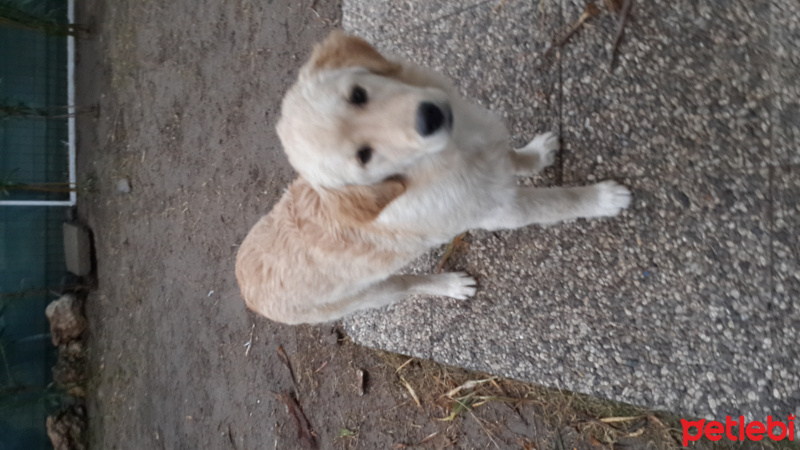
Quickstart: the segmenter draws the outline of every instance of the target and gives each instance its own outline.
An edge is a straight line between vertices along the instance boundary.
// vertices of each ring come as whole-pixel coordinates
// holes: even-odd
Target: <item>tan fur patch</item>
[[[310,75],[320,71],[351,67],[363,67],[372,72],[381,75],[390,75],[398,73],[401,69],[401,65],[387,60],[373,47],[361,38],[348,35],[340,31],[333,31],[324,41],[316,46],[309,60],[303,68],[300,74]]]
[[[405,191],[405,186],[399,178],[391,178],[376,185],[364,186],[347,186],[334,190],[325,191],[324,197],[330,208],[330,214],[334,215],[344,223],[355,224],[364,224],[375,220],[385,207]]]
[[[386,232],[370,223],[384,207],[406,189],[400,180],[388,180],[375,186],[356,186],[334,191],[317,192],[304,178],[297,178],[269,215],[262,218],[250,231],[238,250],[235,272],[242,294],[249,308],[273,320],[286,323],[302,323],[325,313],[326,309],[336,307],[324,304],[324,299],[342,285],[376,272],[396,270],[397,258],[407,258],[393,250],[382,247],[370,239],[364,239],[363,234],[382,236]]]

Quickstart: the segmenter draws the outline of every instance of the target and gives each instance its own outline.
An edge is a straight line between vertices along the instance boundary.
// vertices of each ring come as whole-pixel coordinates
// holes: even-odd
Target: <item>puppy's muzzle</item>
[[[419,104],[416,115],[416,131],[423,137],[427,137],[435,133],[444,128],[451,129],[453,120],[452,111],[449,105],[439,106],[430,102],[423,102]]]

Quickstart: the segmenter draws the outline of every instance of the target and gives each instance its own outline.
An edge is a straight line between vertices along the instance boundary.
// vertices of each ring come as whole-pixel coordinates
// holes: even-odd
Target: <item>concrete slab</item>
[[[771,237],[772,277],[770,286],[772,290],[770,309],[781,319],[775,323],[776,337],[768,336],[774,363],[769,369],[769,387],[773,390],[772,395],[777,398],[792,398],[793,392],[786,387],[799,385],[798,356],[797,343],[800,326],[800,314],[798,314],[798,299],[800,299],[800,237],[797,232],[800,228],[800,166],[795,165],[774,169],[773,188],[774,211]]]
[[[564,148],[555,167],[525,184],[576,184],[613,177],[633,188],[634,204],[618,218],[496,233],[473,231],[465,238],[470,246],[455,257],[451,269],[465,270],[477,277],[482,288],[473,300],[413,299],[384,310],[363,313],[344,322],[349,334],[362,344],[616,400],[707,417],[744,414],[754,419],[799,412],[800,385],[795,362],[800,356],[794,341],[800,327],[797,224],[798,167],[793,165],[797,150],[796,92],[799,6],[789,0],[710,2],[637,2],[614,71],[608,72],[609,51],[617,28],[616,18],[604,11],[560,49],[548,50],[550,40],[581,14],[584,1],[480,2],[439,7],[424,1],[392,2],[345,1],[343,24],[351,31],[374,40],[377,46],[448,74],[465,94],[506,118],[514,145],[521,145],[539,130],[560,130]],[[407,270],[429,272],[437,266],[442,248],[415,261]],[[419,8],[434,8],[427,16]]]
[[[342,6],[343,11],[342,24],[345,29],[352,30],[361,30],[361,36],[367,39],[376,40],[397,35],[410,33],[423,28],[428,24],[457,14],[482,4],[488,4],[493,0],[456,0],[444,2],[433,2],[421,0],[408,1],[376,0],[374,1],[362,1],[344,2]]]
[[[564,47],[563,64],[565,181],[579,181],[591,174],[599,178],[707,170],[716,168],[736,169],[761,165],[769,158],[769,107],[770,95],[768,46],[769,0],[736,0],[715,8],[708,2],[649,2],[637,5],[626,31],[613,72],[608,72],[610,48],[617,31],[617,18],[612,15],[603,15],[592,22],[594,28],[580,33]],[[584,2],[565,1],[565,16],[578,18]]]
[[[800,3],[793,0],[772,0],[772,24],[771,31],[773,62],[772,78],[774,91],[772,112],[774,156],[779,164],[800,164],[800,82],[800,12]]]
[[[86,276],[90,274],[92,269],[91,252],[91,240],[89,232],[83,225],[76,223],[63,223],[63,239],[66,265],[66,269],[73,274],[80,276]]]

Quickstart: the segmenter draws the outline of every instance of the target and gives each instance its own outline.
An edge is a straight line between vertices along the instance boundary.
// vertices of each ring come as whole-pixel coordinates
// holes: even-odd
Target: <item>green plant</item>
[[[63,407],[74,403],[74,399],[65,392],[51,383],[46,386],[29,386],[16,383],[18,384],[3,386],[0,390],[0,411],[11,410],[34,404],[43,404],[48,411],[56,411]]]
[[[0,327],[0,358],[4,369],[3,374],[5,379],[0,385],[0,411],[14,409],[34,404],[43,404],[47,410],[54,411],[59,409],[63,406],[73,403],[73,399],[63,390],[51,383],[46,386],[27,385],[19,382],[14,378],[7,356],[7,349],[14,345],[14,342],[4,337],[5,329]],[[0,316],[2,316],[6,304],[1,304],[0,309]]]

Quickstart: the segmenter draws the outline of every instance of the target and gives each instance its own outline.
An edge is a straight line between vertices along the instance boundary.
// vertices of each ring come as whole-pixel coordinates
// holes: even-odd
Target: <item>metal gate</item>
[[[49,325],[44,314],[45,307],[54,297],[49,290],[60,285],[66,274],[61,226],[68,208],[76,203],[75,151],[74,36],[64,32],[66,24],[72,23],[73,3],[60,0],[0,0],[0,449],[51,449],[45,430],[45,421],[48,411],[48,386],[52,381],[51,369],[55,362],[56,350],[50,342]]]

